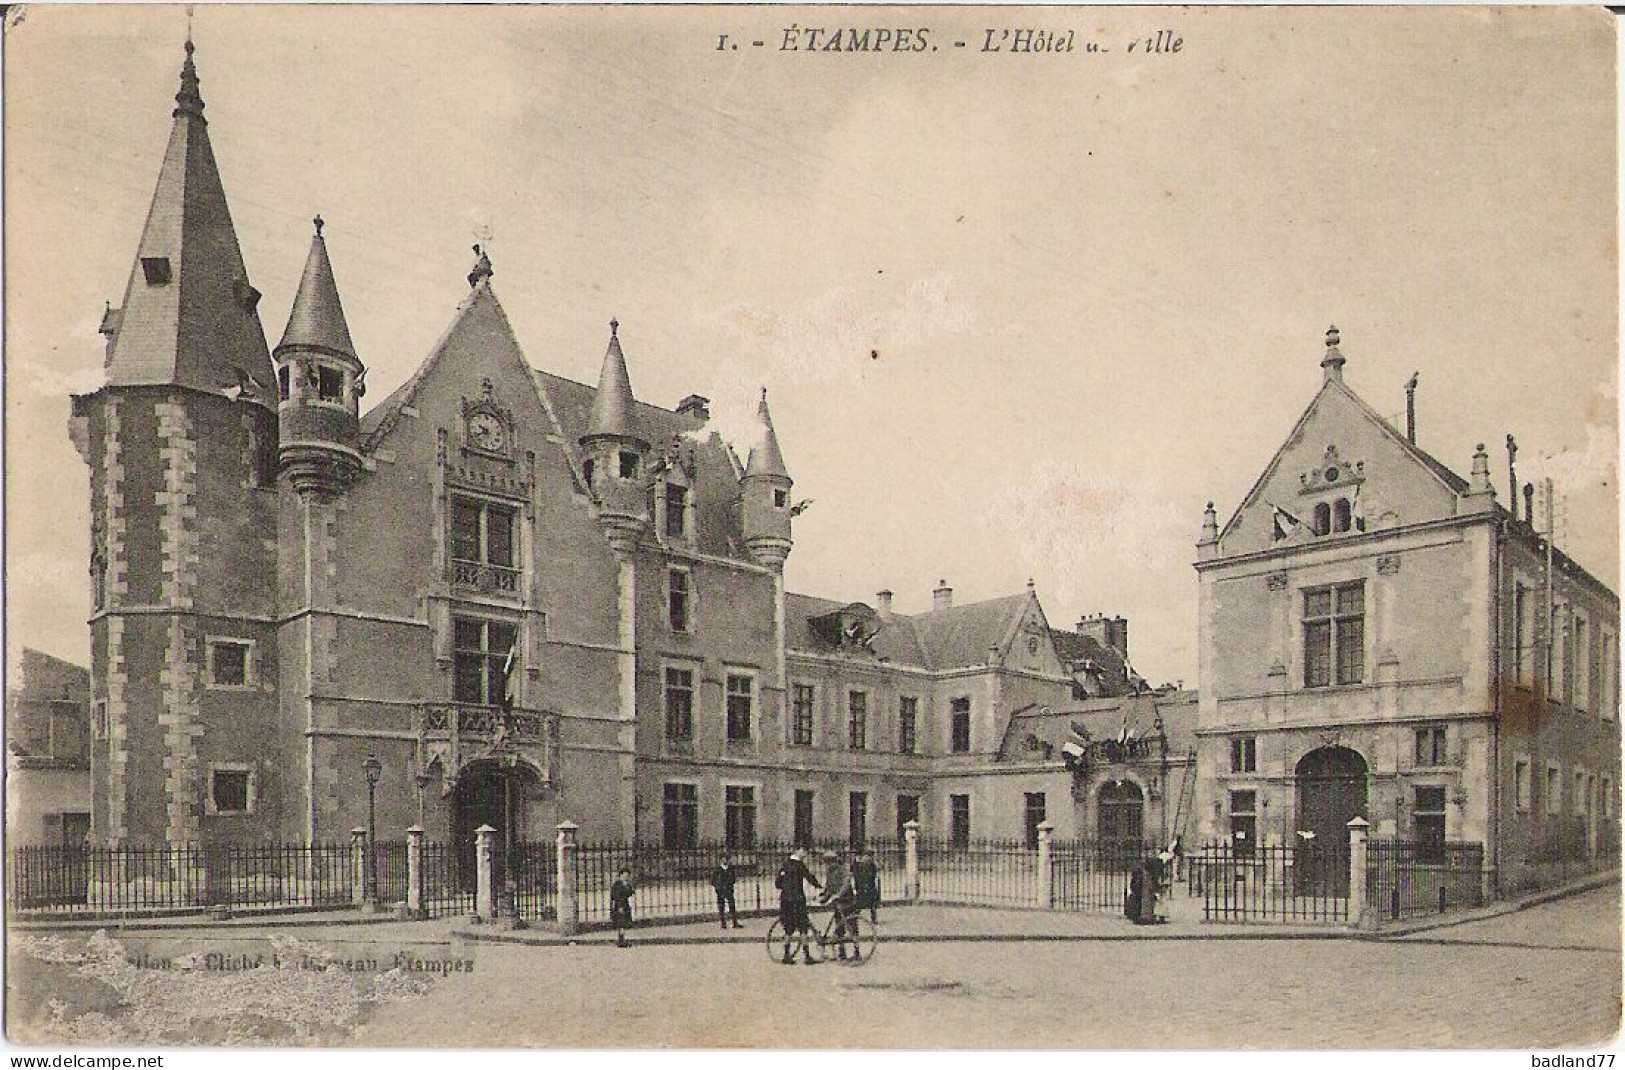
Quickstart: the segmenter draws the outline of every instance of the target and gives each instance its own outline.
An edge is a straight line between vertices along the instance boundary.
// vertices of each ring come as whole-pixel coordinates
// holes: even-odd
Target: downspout
[[[1506,589],[1506,560],[1505,547],[1509,520],[1503,517],[1497,524],[1493,550],[1495,558],[1493,569],[1495,588],[1492,606],[1492,635],[1491,656],[1493,712],[1489,742],[1490,758],[1488,831],[1491,847],[1492,889],[1498,896],[1501,883],[1500,855],[1502,846],[1499,833],[1502,801],[1502,776],[1499,749],[1506,683],[1503,672],[1502,656],[1504,645],[1503,624]],[[1514,500],[1512,517],[1515,517],[1516,504]],[[1515,635],[1512,640],[1515,644],[1521,640]]]

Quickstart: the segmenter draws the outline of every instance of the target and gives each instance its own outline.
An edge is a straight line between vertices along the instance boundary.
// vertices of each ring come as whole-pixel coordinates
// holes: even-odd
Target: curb
[[[1502,901],[1471,912],[1446,916],[1440,916],[1395,924],[1375,931],[1380,938],[1393,939],[1504,916],[1596,889],[1620,884],[1621,870],[1613,870],[1589,875],[1571,884],[1530,894],[1520,899]]]
[[[306,915],[267,914],[263,915],[237,915],[228,920],[153,918],[120,918],[10,921],[6,927],[13,932],[134,931],[215,932],[247,928],[296,928],[375,925],[404,921],[391,915],[326,917],[314,917]]]

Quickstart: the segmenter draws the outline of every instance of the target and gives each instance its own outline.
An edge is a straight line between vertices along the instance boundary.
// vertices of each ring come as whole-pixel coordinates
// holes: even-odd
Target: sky
[[[1053,626],[1098,612],[1128,617],[1134,666],[1150,680],[1197,682],[1195,549],[1205,501],[1229,516],[1320,385],[1324,330],[1339,326],[1350,386],[1402,426],[1404,380],[1417,371],[1419,443],[1461,473],[1482,441],[1505,488],[1504,435],[1517,434],[1519,478],[1556,480],[1560,544],[1607,583],[1616,584],[1618,544],[1616,122],[1613,27],[1605,10],[1366,9],[200,8],[193,29],[211,138],[271,346],[281,335],[318,211],[374,404],[418,366],[465,294],[475,240],[490,247],[496,288],[532,365],[593,383],[616,316],[637,397],[669,408],[690,392],[711,397],[718,430],[742,442],[764,385],[798,498],[810,498],[786,572],[790,590],[867,603],[887,587],[900,613],[925,611],[939,579],[964,603],[1035,587]],[[121,300],[170,127],[187,19],[182,9],[28,7],[5,32],[5,576],[8,665],[25,645],[88,664],[88,475],[67,437],[68,395],[101,383],[103,300]],[[933,51],[840,54],[805,50],[805,27],[924,28]],[[1026,27],[1073,31],[1072,54],[983,52],[986,30]],[[1126,49],[1162,29],[1179,52]]]

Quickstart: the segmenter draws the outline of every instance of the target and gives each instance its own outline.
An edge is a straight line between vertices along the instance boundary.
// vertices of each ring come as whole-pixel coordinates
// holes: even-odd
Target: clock
[[[493,452],[502,451],[506,444],[506,431],[502,422],[494,415],[488,412],[479,412],[468,418],[467,429],[469,441],[478,448]]]

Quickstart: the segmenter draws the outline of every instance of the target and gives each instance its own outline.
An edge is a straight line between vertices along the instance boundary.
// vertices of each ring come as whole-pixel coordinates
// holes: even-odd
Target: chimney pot
[[[946,584],[946,579],[939,580],[939,585],[933,590],[933,610],[941,610],[951,608],[953,604],[953,589]]]
[[[883,589],[876,594],[877,604],[877,611],[882,618],[891,618],[893,611],[892,605],[893,597],[893,591]]]
[[[690,417],[702,424],[709,420],[709,399],[696,394],[685,397],[678,405],[676,409],[677,414]]]

